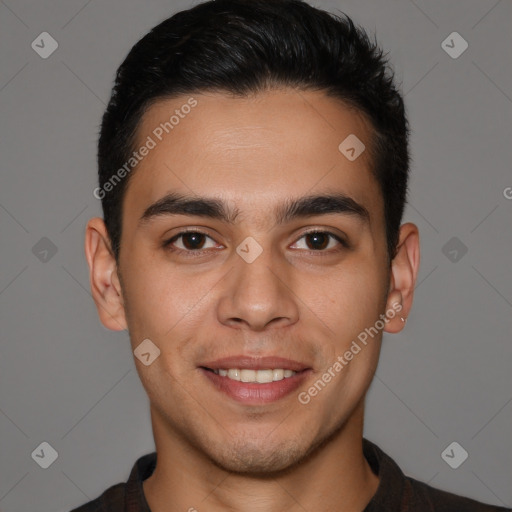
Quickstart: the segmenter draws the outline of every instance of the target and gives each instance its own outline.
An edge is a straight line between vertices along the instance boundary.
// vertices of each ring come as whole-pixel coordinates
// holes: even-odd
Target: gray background
[[[161,20],[192,3],[162,1],[0,0],[0,177],[0,326],[0,511],[5,512],[66,511],[97,496],[109,486],[125,480],[137,457],[154,450],[147,398],[137,376],[127,334],[109,332],[100,325],[89,291],[88,272],[83,252],[83,237],[86,220],[101,213],[100,204],[91,194],[96,184],[96,141],[101,116],[109,97],[115,71],[133,44]],[[406,474],[446,490],[495,504],[512,506],[512,421],[511,336],[512,274],[510,270],[512,204],[511,141],[512,81],[510,64],[512,7],[511,1],[321,1],[314,5],[344,11],[378,37],[381,44],[388,51],[404,94],[413,131],[411,193],[404,220],[417,223],[421,233],[422,257],[414,308],[403,333],[385,336],[378,372],[368,395],[365,435],[395,459]],[[44,60],[30,46],[43,30],[58,40],[59,48]],[[40,468],[30,455],[45,440],[58,452],[58,459],[47,469]],[[457,59],[450,58],[440,44],[455,30],[470,44]],[[455,440],[470,454],[458,469],[452,469],[440,455]],[[50,239],[57,252],[42,252],[49,244],[43,237]]]

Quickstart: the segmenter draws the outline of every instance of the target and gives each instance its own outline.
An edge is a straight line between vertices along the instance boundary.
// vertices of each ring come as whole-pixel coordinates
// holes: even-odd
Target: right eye
[[[163,243],[163,247],[164,247],[173,252],[184,253],[197,253],[205,250],[204,245],[205,239],[209,239],[214,242],[210,236],[200,231],[194,230],[190,230],[179,233]]]

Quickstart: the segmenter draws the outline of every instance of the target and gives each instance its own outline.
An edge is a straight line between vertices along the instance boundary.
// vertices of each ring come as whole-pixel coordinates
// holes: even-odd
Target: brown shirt
[[[380,480],[377,491],[363,512],[511,512],[512,508],[506,508],[489,505],[464,497],[434,488],[424,483],[404,475],[396,463],[375,444],[363,438],[363,453],[374,473],[378,475]],[[152,474],[156,465],[156,451],[139,458],[133,467],[127,483],[119,483],[109,488],[98,498],[70,512],[151,512],[144,496],[142,482]]]

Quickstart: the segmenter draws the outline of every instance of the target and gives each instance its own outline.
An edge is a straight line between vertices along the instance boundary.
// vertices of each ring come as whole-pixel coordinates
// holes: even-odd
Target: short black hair
[[[403,99],[395,84],[394,74],[383,51],[375,40],[371,41],[364,29],[358,26],[345,14],[336,15],[314,7],[300,0],[210,0],[175,14],[159,24],[136,43],[118,69],[110,100],[102,119],[98,148],[99,186],[105,223],[115,258],[119,258],[122,221],[122,202],[130,174],[112,185],[112,178],[129,159],[135,149],[137,130],[145,111],[156,101],[200,92],[223,92],[240,98],[275,88],[289,87],[299,90],[319,90],[366,115],[372,126],[372,139],[368,149],[372,164],[371,172],[377,181],[383,196],[388,258],[390,262],[396,254],[400,225],[406,201],[410,159],[408,145],[409,131]]]

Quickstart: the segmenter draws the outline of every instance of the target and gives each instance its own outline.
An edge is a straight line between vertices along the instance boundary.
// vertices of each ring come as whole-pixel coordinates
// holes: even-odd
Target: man
[[[414,224],[401,222],[406,196],[409,164],[408,129],[403,102],[380,50],[348,17],[335,17],[298,0],[219,0],[200,4],[161,23],[137,43],[119,69],[111,100],[103,118],[99,143],[99,185],[94,194],[102,200],[104,219],[94,218],[88,222],[85,244],[92,291],[102,323],[112,330],[128,329],[139,376],[149,397],[156,452],[138,459],[126,484],[118,484],[76,511],[290,511],[484,511],[505,510],[439,490],[405,476],[391,458],[362,436],[365,397],[378,363],[382,334],[400,332],[411,308],[420,259],[418,229]]]

